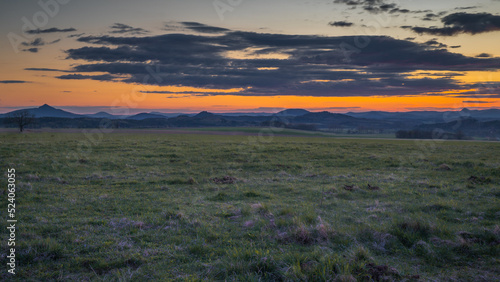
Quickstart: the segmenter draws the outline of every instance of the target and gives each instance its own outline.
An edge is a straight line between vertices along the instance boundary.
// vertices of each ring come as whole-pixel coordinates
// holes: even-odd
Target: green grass
[[[191,128],[186,128],[166,129],[169,130],[181,130],[185,131],[206,132],[237,132],[255,134],[260,134],[266,136],[272,134],[277,136],[286,135],[291,136],[330,137],[353,138],[395,138],[395,133],[373,134],[345,134],[333,133],[321,131],[310,131],[294,129],[283,128],[273,127],[205,127],[195,128],[189,127]]]
[[[203,127],[195,128],[189,127],[191,128],[177,128],[171,130],[180,130],[200,132],[235,132],[255,134],[260,134],[266,136],[271,134],[276,135],[310,136],[331,137],[336,136],[333,134],[317,131],[311,131],[292,129],[273,127]]]
[[[319,281],[324,280],[413,280],[499,280],[500,208],[500,143],[349,139],[297,137],[279,137],[152,134],[129,134],[115,133],[94,137],[92,144],[84,134],[46,133],[17,134],[5,133],[0,135],[2,209],[7,209],[6,170],[11,167],[16,168],[18,221],[16,254],[19,262],[16,280],[98,280],[139,281],[149,279],[256,281],[269,280]],[[6,271],[6,257],[2,255],[0,261],[4,267],[0,279],[12,278]],[[5,213],[0,235],[7,238]],[[8,251],[5,240],[2,244],[2,254]],[[367,185],[378,186],[381,190],[369,190]],[[344,185],[354,185],[352,191],[344,189]]]

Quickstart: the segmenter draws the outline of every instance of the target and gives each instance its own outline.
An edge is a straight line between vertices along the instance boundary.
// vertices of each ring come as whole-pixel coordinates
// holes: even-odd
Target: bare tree
[[[8,116],[6,121],[9,123],[15,124],[19,129],[20,132],[23,132],[24,128],[35,121],[35,116],[31,113],[28,111],[24,110],[22,111],[17,111],[13,113]]]

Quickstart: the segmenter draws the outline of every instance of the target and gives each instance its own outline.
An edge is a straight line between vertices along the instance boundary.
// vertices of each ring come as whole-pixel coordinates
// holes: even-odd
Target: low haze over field
[[[148,111],[195,113],[205,110],[213,112],[277,112],[286,108],[304,108],[312,111],[357,112],[374,110],[393,111],[483,109],[500,108],[500,52],[500,0],[461,1],[320,0],[266,1],[259,0],[169,1],[89,1],[49,0],[45,1],[4,1],[0,2],[1,22],[0,113],[47,104],[82,114],[106,111],[115,114],[131,114]]]

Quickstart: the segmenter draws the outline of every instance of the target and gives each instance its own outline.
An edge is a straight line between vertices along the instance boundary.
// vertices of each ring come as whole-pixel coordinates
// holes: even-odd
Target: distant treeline
[[[458,140],[471,139],[466,137],[464,133],[460,131],[454,133],[439,131],[432,131],[420,130],[414,129],[416,130],[400,130],[396,132],[396,138],[409,139],[445,139],[449,140],[451,139]]]
[[[129,119],[113,119],[84,117],[80,118],[63,118],[49,117],[35,118],[24,128],[28,129],[47,128],[165,128],[196,127],[276,127],[314,131],[322,131],[346,134],[365,134],[396,133],[396,138],[413,139],[453,139],[457,140],[470,139],[479,137],[494,140],[500,140],[500,120],[482,122],[472,119],[465,119],[448,123],[432,124],[423,124],[416,127],[399,123],[379,121],[371,121],[338,114],[322,113],[312,113],[297,117],[253,116],[224,116],[207,113],[201,113],[195,116],[182,115],[170,118],[149,118],[141,120]],[[15,128],[19,126],[7,118],[0,118],[0,127],[9,128]],[[413,128],[408,130],[398,130],[402,128]]]
[[[156,128],[169,127],[165,121],[166,119],[133,120],[113,120],[101,118],[66,118],[44,117],[42,118],[35,118],[33,122],[25,127],[28,128],[34,129],[41,128]],[[5,118],[0,118],[0,127],[13,128],[17,127],[16,123],[11,123]]]
[[[265,121],[260,123],[259,126],[266,127],[273,127],[284,128],[301,130],[312,131],[317,131],[319,130],[315,124],[297,123],[293,123],[285,122],[278,120],[273,120],[269,121]]]

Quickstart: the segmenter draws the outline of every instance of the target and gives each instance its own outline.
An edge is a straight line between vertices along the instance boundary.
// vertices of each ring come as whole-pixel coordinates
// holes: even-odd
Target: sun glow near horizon
[[[53,106],[80,108],[82,112],[91,113],[93,107],[103,109],[122,108],[184,112],[270,111],[274,109],[299,108],[337,112],[360,111],[409,111],[417,109],[447,110],[500,108],[500,53],[494,48],[500,40],[496,29],[470,30],[464,17],[472,15],[498,17],[491,13],[500,9],[500,3],[491,3],[480,0],[478,5],[456,13],[455,1],[443,1],[437,6],[446,8],[462,23],[452,26],[457,33],[450,37],[441,26],[442,14],[423,19],[415,4],[402,3],[390,14],[382,6],[368,11],[364,5],[344,5],[345,1],[308,5],[292,1],[286,8],[287,14],[278,14],[284,7],[268,3],[268,12],[257,15],[253,12],[260,7],[257,2],[236,8],[221,20],[210,3],[201,4],[205,10],[193,10],[193,3],[170,3],[167,15],[157,13],[159,3],[122,3],[129,11],[115,11],[112,4],[102,5],[91,2],[61,6],[60,12],[44,26],[31,30],[31,34],[20,33],[19,19],[28,11],[40,9],[35,3],[3,3],[10,12],[0,28],[4,34],[15,33],[26,37],[24,42],[18,42],[18,53],[14,52],[8,39],[1,42],[2,62],[0,69],[0,112],[6,112],[14,108],[33,107],[48,104]],[[95,18],[91,21],[80,12],[82,8],[95,11]],[[145,18],[143,14],[129,12],[140,8],[156,12]],[[264,26],[256,27],[256,16]],[[431,22],[435,25],[431,28],[424,27]],[[109,20],[110,12],[116,17]]]

